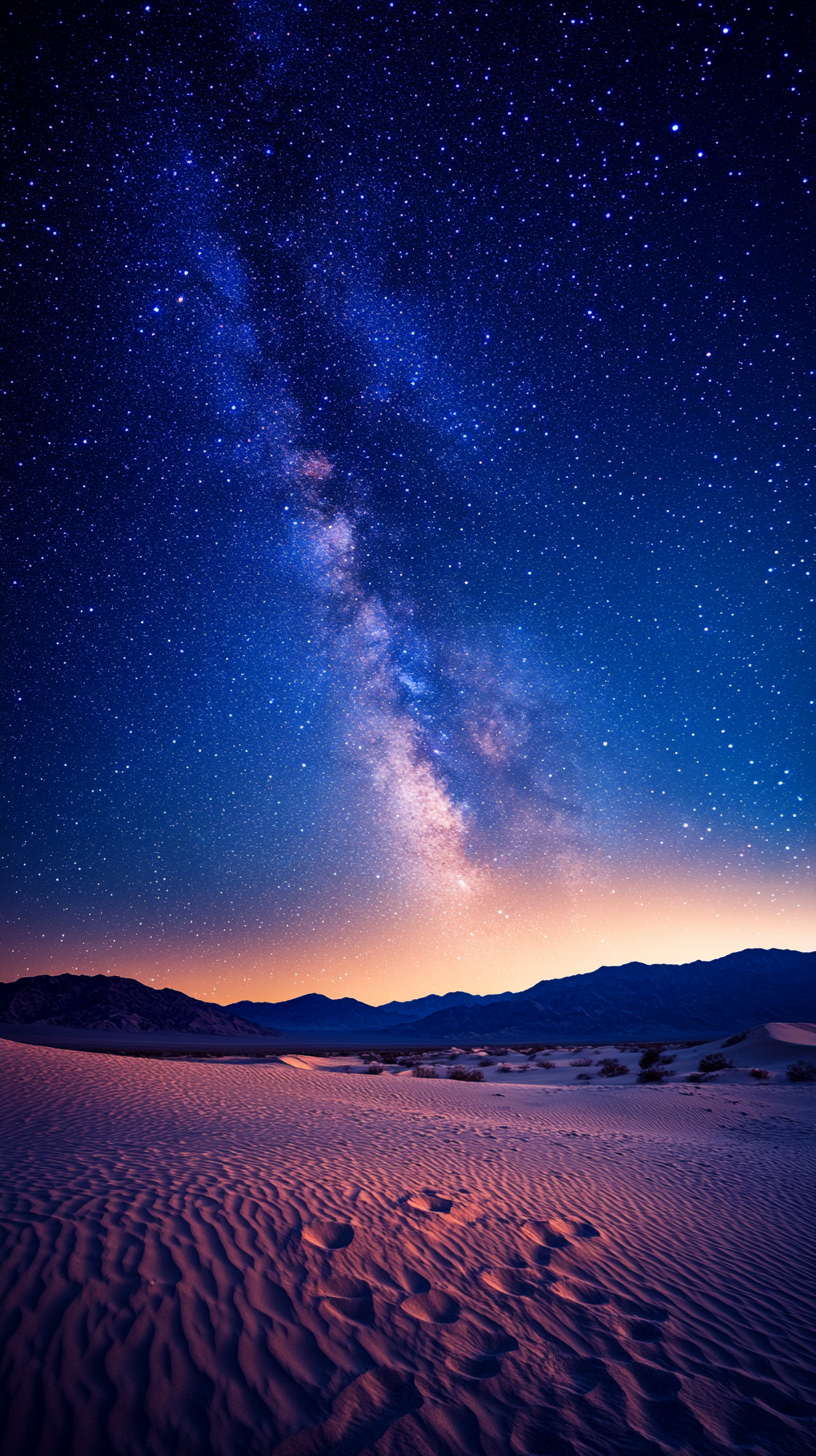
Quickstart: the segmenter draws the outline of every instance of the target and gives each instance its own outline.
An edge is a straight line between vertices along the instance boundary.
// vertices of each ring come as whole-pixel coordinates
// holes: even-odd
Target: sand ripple
[[[4,1044],[6,1170],[0,1222],[0,1440],[4,1456],[416,1456],[549,1452],[549,1456],[724,1456],[739,1447],[759,1456],[803,1456],[812,1449],[814,1416],[813,1279],[803,1263],[808,1245],[809,1108],[809,1089],[755,1089],[738,1105],[714,1089],[689,1102],[676,1088],[545,1095],[520,1087],[500,1100],[485,1087],[402,1078],[328,1077],[292,1067],[162,1063]]]

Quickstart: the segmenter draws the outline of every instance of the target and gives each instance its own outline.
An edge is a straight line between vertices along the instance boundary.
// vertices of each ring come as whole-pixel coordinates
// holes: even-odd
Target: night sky
[[[7,156],[0,247],[7,328],[2,383],[9,429],[3,472],[4,976],[109,970],[216,1000],[279,999],[308,989],[378,1001],[457,989],[494,992],[619,961],[704,959],[749,945],[813,948],[813,528],[809,455],[814,367],[810,280],[813,252],[812,36],[794,5],[496,5],[223,3],[15,7],[6,50]]]

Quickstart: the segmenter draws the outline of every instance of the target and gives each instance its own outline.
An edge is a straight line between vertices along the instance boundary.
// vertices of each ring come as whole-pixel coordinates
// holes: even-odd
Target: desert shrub
[[[659,1046],[644,1050],[639,1060],[639,1067],[644,1071],[654,1066],[659,1062],[662,1050]]]
[[[482,1068],[486,1068],[495,1065],[495,1059],[488,1057],[483,1057],[479,1062],[479,1066]]]
[[[511,1065],[507,1063],[503,1063],[499,1065],[498,1070],[501,1073],[510,1073],[513,1069]]]
[[[801,1059],[788,1065],[786,1076],[792,1082],[812,1082],[816,1081],[816,1063],[806,1061]]]
[[[470,1070],[462,1066],[456,1066],[449,1069],[447,1075],[449,1080],[473,1082],[481,1082],[484,1080],[483,1073],[477,1069]]]
[[[380,1075],[383,1071],[383,1065],[378,1062],[372,1061],[367,1065],[365,1070],[367,1075]]]
[[[676,1061],[676,1057],[673,1053],[670,1055],[663,1055],[659,1058],[658,1065],[662,1067],[667,1067]]]
[[[709,1074],[729,1069],[734,1067],[734,1062],[724,1057],[720,1052],[715,1053],[711,1053],[702,1058],[698,1064],[698,1070],[704,1074]]]
[[[691,1073],[686,1077],[686,1081],[692,1083],[701,1083],[705,1081],[705,1079],[701,1073]]]
[[[759,1068],[751,1068],[749,1075],[758,1080],[767,1080],[770,1076],[770,1070]]]
[[[417,1078],[428,1079],[437,1078],[438,1074],[434,1066],[418,1064],[412,1068],[412,1076]]]
[[[642,1069],[639,1073],[638,1077],[638,1081],[642,1083],[661,1083],[665,1074],[659,1067],[653,1065]]]
[[[526,1063],[516,1067],[516,1072],[525,1072],[530,1071],[531,1067],[530,1063]]]
[[[744,1032],[734,1034],[722,1042],[722,1047],[724,1048],[736,1045],[745,1040],[747,1036],[747,1031],[742,1031]]]
[[[556,1064],[553,1062],[548,1060],[544,1060],[537,1063],[538,1068],[547,1070],[551,1070],[555,1068]]]
[[[598,1069],[598,1075],[605,1078],[610,1078],[625,1075],[629,1072],[630,1068],[615,1058],[603,1058],[597,1063]]]
[[[591,1058],[583,1058],[581,1059],[570,1061],[570,1066],[575,1067],[587,1067],[592,1065],[592,1061]]]
[[[580,1072],[577,1076],[576,1080],[583,1081],[589,1081],[593,1079],[591,1074],[584,1072]]]

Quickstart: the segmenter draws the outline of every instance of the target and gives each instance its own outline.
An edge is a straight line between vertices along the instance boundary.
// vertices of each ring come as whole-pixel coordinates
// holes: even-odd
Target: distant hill
[[[749,948],[718,959],[678,965],[632,963],[559,979],[542,981],[523,992],[484,996],[458,991],[375,1007],[351,998],[334,999],[315,993],[276,1003],[241,1001],[224,1008],[196,1000],[170,988],[156,990],[127,977],[70,975],[25,977],[0,987],[0,1022],[120,1031],[190,1032],[201,1034],[256,1036],[292,1033],[353,1033],[434,1043],[492,1043],[546,1040],[708,1039],[728,1030],[745,1030],[770,1021],[816,1021],[816,952]]]
[[[432,1040],[490,1041],[547,1038],[637,1037],[650,1039],[718,1036],[723,1029],[743,1030],[768,1021],[813,1020],[816,1013],[816,952],[768,949],[748,949],[711,961],[700,960],[680,966],[634,962],[616,967],[602,967],[591,973],[542,982],[495,1005],[478,1005],[437,1012],[410,1024],[411,1035]]]
[[[153,989],[130,977],[65,975],[24,977],[14,982],[0,985],[0,1022],[22,1025],[34,1024],[100,1030],[183,1032],[226,1036],[269,1035],[270,1031],[214,1005],[201,1002],[173,989]]]
[[[768,1021],[816,1020],[816,952],[768,949],[746,949],[715,960],[676,965],[632,963],[559,979],[542,981],[525,991],[484,997],[460,991],[374,1007],[348,997],[335,1000],[316,993],[277,1003],[237,1002],[226,1010],[287,1031],[357,1031],[422,1040],[472,1043],[545,1039],[670,1039],[717,1036],[725,1029],[744,1030]]]
[[[370,1030],[377,1032],[386,1027],[398,1027],[434,1013],[448,1011],[452,1008],[474,1005],[484,1005],[512,997],[510,992],[484,997],[465,992],[451,992],[444,995],[433,994],[407,1002],[394,1001],[375,1007],[350,997],[333,999],[318,993],[311,993],[278,1003],[241,1001],[228,1005],[224,1010],[262,1024],[288,1030],[320,1030],[327,1031]]]

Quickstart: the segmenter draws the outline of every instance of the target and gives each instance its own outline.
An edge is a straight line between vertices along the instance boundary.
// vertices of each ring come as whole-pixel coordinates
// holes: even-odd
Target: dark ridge
[[[260,1022],[299,1032],[360,1030],[404,1035],[430,1042],[492,1042],[530,1038],[704,1038],[719,1035],[724,1027],[745,1030],[770,1020],[811,1021],[816,1013],[816,952],[749,948],[711,961],[700,960],[682,965],[632,963],[559,979],[542,981],[522,992],[483,997],[462,992],[375,1007],[349,998],[335,1000],[316,993],[277,1003],[238,1002],[227,1009]],[[428,1002],[437,1002],[428,1015]]]
[[[255,1002],[247,1000],[232,1003],[225,1008],[229,1012],[246,1017],[261,1025],[272,1025],[282,1029],[329,1030],[381,1030],[386,1027],[397,1028],[424,1016],[462,1006],[481,1005],[509,999],[513,993],[507,992],[484,997],[461,991],[455,991],[441,995],[433,994],[407,1002],[393,1001],[381,1006],[372,1006],[350,997],[333,999],[320,993],[311,993],[282,1002]]]
[[[273,1033],[216,1005],[201,1002],[171,988],[153,989],[134,979],[116,976],[63,975],[24,977],[10,984],[0,984],[0,1022],[19,1025],[37,1025],[131,1032],[188,1032],[225,1036],[265,1036]]]

